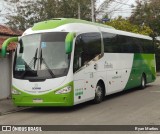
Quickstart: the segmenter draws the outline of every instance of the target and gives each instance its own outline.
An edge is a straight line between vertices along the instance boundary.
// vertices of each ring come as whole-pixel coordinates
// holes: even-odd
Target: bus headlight
[[[55,94],[65,94],[71,92],[72,87],[70,86],[66,86],[68,87],[65,87],[55,92]]]
[[[15,95],[20,95],[22,93],[14,89],[12,89],[12,94]]]

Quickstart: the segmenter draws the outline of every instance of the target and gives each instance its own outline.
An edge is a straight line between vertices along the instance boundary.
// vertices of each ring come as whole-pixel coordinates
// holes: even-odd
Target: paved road
[[[0,116],[0,124],[20,125],[26,125],[30,124],[35,125],[72,125],[79,125],[77,124],[84,125],[127,125],[160,125],[160,77],[157,77],[157,81],[149,85],[148,85],[146,89],[142,90],[135,89],[131,91],[116,94],[105,97],[107,98],[102,103],[95,105],[90,102],[84,104],[78,105],[72,108],[33,108],[10,114],[2,116]],[[154,133],[153,131],[148,133]]]

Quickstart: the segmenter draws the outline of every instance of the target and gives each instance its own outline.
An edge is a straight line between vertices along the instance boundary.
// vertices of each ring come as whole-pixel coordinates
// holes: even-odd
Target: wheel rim
[[[102,100],[102,96],[103,92],[102,94],[102,88],[99,86],[97,86],[96,91],[96,96],[98,100]]]

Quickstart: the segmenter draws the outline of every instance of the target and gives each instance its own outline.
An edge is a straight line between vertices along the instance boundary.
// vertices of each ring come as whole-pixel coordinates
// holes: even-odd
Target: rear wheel
[[[102,84],[98,83],[96,88],[95,93],[94,103],[98,104],[99,103],[103,101],[104,97],[104,88],[103,90],[104,86],[103,88]]]
[[[141,78],[141,89],[144,89],[146,86],[146,78],[144,74],[143,74]]]

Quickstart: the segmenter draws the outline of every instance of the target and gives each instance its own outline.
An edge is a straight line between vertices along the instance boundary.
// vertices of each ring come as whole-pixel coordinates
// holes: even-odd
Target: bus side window
[[[80,36],[78,36],[75,43],[74,59],[73,68],[73,72],[75,72],[82,67],[82,60],[83,50],[83,46],[82,37]]]
[[[101,51],[102,51],[101,37],[100,33],[86,33],[79,35],[76,40],[75,46],[74,59],[74,72],[75,72],[83,66],[87,64],[89,62],[94,59],[102,53]]]
[[[84,51],[82,57],[83,65],[87,64],[89,62],[99,55],[101,54],[102,47],[101,46],[101,37],[100,33],[84,33],[86,34],[82,34],[83,45],[83,49]]]
[[[116,34],[102,32],[104,45],[104,52],[109,53],[116,53],[117,51],[117,44],[116,46],[118,39],[117,41],[118,37]]]
[[[154,53],[154,46],[152,41],[150,40],[146,40],[142,39],[141,41],[141,45],[142,45],[144,51],[142,52],[145,53],[151,53],[149,54]]]

